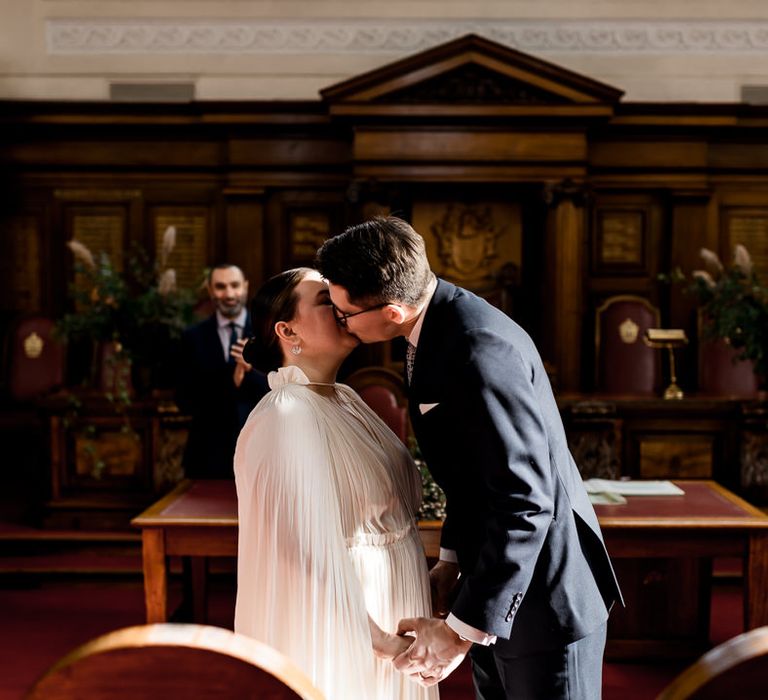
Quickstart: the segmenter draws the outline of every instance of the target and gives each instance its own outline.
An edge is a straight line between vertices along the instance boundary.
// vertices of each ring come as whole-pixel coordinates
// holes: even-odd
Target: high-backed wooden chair
[[[293,662],[265,644],[222,628],[199,625],[156,624],[126,628],[104,635],[80,647],[59,661],[36,683],[27,696],[27,700],[196,700],[266,699],[271,700],[323,700],[323,696]]]
[[[721,700],[725,698],[737,698],[741,700],[755,700],[767,698],[768,694],[766,687],[768,683],[768,627],[760,627],[728,640],[708,652],[684,671],[658,696],[656,700]]]
[[[610,394],[653,395],[659,383],[659,351],[644,344],[643,338],[648,328],[659,327],[660,321],[659,311],[645,298],[632,295],[619,295],[607,299],[596,311],[595,333],[597,386],[599,391]]]
[[[31,401],[63,385],[65,370],[65,350],[63,345],[52,337],[54,324],[52,320],[41,316],[30,316],[18,319],[11,328],[6,350],[8,379],[8,394],[13,401],[24,402]]]
[[[407,401],[403,379],[398,373],[383,367],[368,367],[356,371],[346,379],[346,383],[356,391],[371,408],[406,445],[408,444],[409,428]]]

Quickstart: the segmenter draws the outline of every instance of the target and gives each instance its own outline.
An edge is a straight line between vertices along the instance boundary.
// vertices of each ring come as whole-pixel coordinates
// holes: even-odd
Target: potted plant
[[[72,240],[67,243],[75,258],[75,279],[70,289],[74,310],[60,318],[56,325],[58,336],[69,341],[90,341],[93,348],[93,383],[125,402],[132,392],[143,393],[153,388],[168,386],[170,381],[170,350],[184,328],[194,320],[193,310],[197,295],[191,290],[177,287],[175,270],[166,264],[175,244],[175,228],[169,227],[164,233],[161,251],[156,261],[151,261],[141,248],[135,247],[128,256],[125,272],[117,270],[109,256],[103,252],[95,255],[82,243]]]
[[[743,245],[735,245],[732,264],[725,266],[714,251],[702,249],[700,253],[705,269],[694,270],[688,289],[696,298],[700,306],[704,342],[719,340],[733,349],[733,361],[747,361],[751,363],[759,387],[765,390],[768,377],[768,289],[761,282],[756,273],[749,253]],[[678,268],[671,276],[672,281],[686,281],[686,277]]]

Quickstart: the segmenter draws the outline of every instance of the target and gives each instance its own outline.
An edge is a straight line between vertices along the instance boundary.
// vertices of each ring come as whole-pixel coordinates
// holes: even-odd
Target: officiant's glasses
[[[341,312],[336,306],[332,304],[333,312],[337,322],[340,326],[346,327],[348,319],[355,316],[386,307],[391,302],[385,302],[364,309],[359,311],[351,312]]]

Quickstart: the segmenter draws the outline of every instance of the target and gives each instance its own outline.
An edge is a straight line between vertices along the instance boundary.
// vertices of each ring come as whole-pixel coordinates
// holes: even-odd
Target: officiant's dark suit
[[[555,655],[573,641],[603,632],[611,605],[621,597],[596,517],[569,449],[559,413],[541,358],[527,333],[507,316],[477,296],[440,279],[426,311],[415,354],[409,391],[410,413],[415,434],[427,465],[447,496],[447,517],[443,527],[441,547],[456,551],[462,575],[451,613],[468,625],[499,637],[495,645],[472,648],[473,662],[495,666],[517,691],[508,697],[539,697],[526,693],[528,663],[515,667],[514,659],[551,649]],[[488,692],[477,697],[505,697]]]
[[[213,315],[186,330],[182,337],[178,371],[176,399],[181,411],[193,417],[183,460],[186,477],[233,479],[233,458],[238,435],[252,409],[268,390],[265,376],[254,370],[246,373],[240,386],[236,387],[233,380],[233,362],[226,359],[219,334],[217,315]],[[247,338],[253,335],[248,315],[241,336]]]

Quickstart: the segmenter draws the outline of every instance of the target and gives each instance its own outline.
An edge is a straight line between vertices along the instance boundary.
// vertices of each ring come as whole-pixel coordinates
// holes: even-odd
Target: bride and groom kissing
[[[317,254],[317,271],[302,267],[279,274],[262,287],[251,306],[255,336],[241,361],[269,374],[270,391],[251,414],[239,437],[234,461],[239,507],[238,589],[234,629],[274,646],[298,664],[329,699],[422,700],[437,698],[437,685],[470,654],[476,698],[599,699],[607,614],[621,596],[594,513],[573,460],[543,363],[529,335],[505,314],[473,294],[433,275],[422,238],[407,222],[390,216],[361,223],[326,241]],[[408,341],[406,368],[410,418],[420,450],[447,499],[438,561],[428,573],[415,519],[421,496],[420,478],[406,448],[350,388],[335,381],[341,363],[356,345],[401,337]]]

